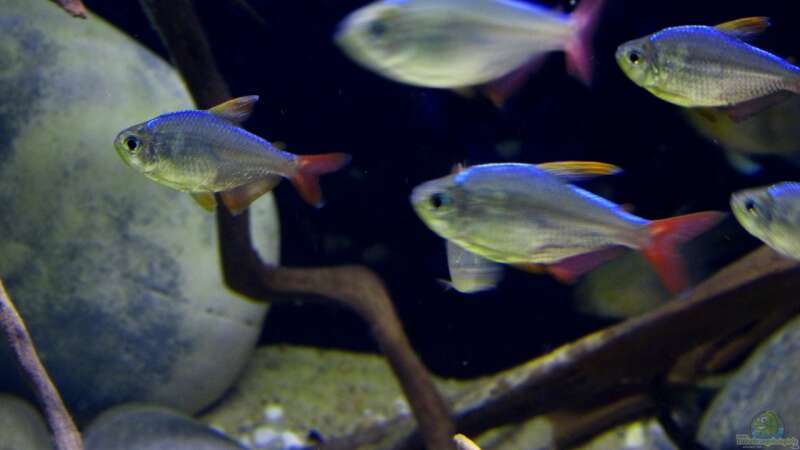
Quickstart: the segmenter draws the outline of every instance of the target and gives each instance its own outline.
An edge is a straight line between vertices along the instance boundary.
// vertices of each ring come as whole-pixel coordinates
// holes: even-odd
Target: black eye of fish
[[[131,151],[135,151],[139,146],[139,141],[136,137],[132,136],[128,136],[124,141],[127,148]]]
[[[450,198],[446,194],[442,193],[436,193],[431,196],[430,201],[435,210],[441,207],[450,203]]]
[[[368,33],[373,37],[381,37],[386,33],[387,29],[386,24],[382,21],[375,21],[369,24]]]
[[[751,214],[756,215],[758,214],[758,210],[757,210],[755,201],[752,199],[746,199],[744,205],[745,209]]]
[[[641,56],[638,52],[634,51],[633,51],[629,53],[629,59],[631,63],[635,64],[639,64],[641,61]]]

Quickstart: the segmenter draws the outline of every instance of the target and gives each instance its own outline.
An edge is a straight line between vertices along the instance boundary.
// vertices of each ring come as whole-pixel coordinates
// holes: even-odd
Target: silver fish
[[[768,25],[768,19],[761,17],[751,17],[728,22],[715,27],[705,26],[681,26],[668,28],[648,36],[622,44],[616,52],[617,62],[628,77],[637,84],[663,100],[685,107],[727,107],[739,105],[748,110],[761,110],[772,101],[771,96],[783,92],[800,93],[800,69],[777,56],[748,44],[742,40],[762,32]],[[746,103],[761,100],[750,106]],[[749,115],[751,111],[745,111],[743,115]]]
[[[537,57],[553,51],[566,51],[569,71],[588,84],[591,78],[591,56],[590,41],[603,0],[582,0],[572,15],[550,10],[535,4],[512,0],[384,0],[375,2],[352,13],[342,21],[335,36],[336,43],[356,62],[393,80],[419,86],[439,88],[461,88],[489,83],[524,67]]]
[[[234,213],[240,212],[258,197],[269,191],[283,178],[289,178],[305,201],[319,207],[322,202],[318,179],[319,175],[337,170],[349,161],[349,155],[339,153],[316,155],[297,155],[278,149],[267,141],[241,128],[238,124],[249,116],[258,96],[235,98],[208,110],[188,110],[164,114],[121,131],[113,143],[122,160],[156,182],[180,191],[189,193],[207,210],[217,205],[213,193],[220,193],[224,203]]]
[[[794,182],[783,182],[771,186],[745,190],[732,194],[730,202],[732,210],[739,223],[750,233],[761,240],[779,253],[794,259],[800,259],[800,183]]]
[[[677,246],[714,225],[723,216],[717,212],[704,212],[652,222],[628,213],[614,203],[565,182],[556,175],[534,165],[510,163],[473,166],[458,173],[419,185],[412,192],[411,201],[418,215],[436,233],[466,250],[496,262],[508,264],[542,264],[556,266],[558,270],[573,276],[582,274],[609,258],[608,252],[620,246],[642,250],[651,262],[667,288],[675,292],[682,290],[687,284]]]

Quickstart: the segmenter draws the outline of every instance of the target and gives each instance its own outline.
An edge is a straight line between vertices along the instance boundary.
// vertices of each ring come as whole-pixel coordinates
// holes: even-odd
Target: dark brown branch
[[[83,446],[80,435],[59,394],[49,377],[39,358],[29,333],[22,319],[10,298],[0,279],[0,321],[8,342],[25,374],[32,384],[37,398],[43,408],[53,435],[57,450],[82,450]]]
[[[85,19],[86,17],[86,10],[81,0],[50,0],[57,4],[68,13],[72,16]]]
[[[428,372],[411,347],[383,283],[375,273],[366,267],[356,266],[321,268],[276,268],[265,265],[251,243],[249,215],[245,212],[235,218],[220,207],[217,215],[221,258],[224,277],[230,288],[251,298],[263,300],[280,300],[280,293],[311,294],[353,310],[369,323],[372,332],[399,381],[419,425],[424,442],[430,450],[455,450],[455,445],[451,438],[454,428],[448,407],[433,383]],[[230,94],[214,60],[211,50],[190,0],[141,0],[143,7],[165,44],[199,107],[208,108],[230,98]]]
[[[652,312],[585,337],[523,365],[506,371],[477,384],[472,391],[459,397],[453,406],[458,431],[473,437],[490,429],[556,411],[591,408],[623,398],[642,399],[662,380],[692,383],[734,361],[742,359],[759,338],[765,337],[800,311],[796,298],[800,288],[800,263],[781,257],[767,247],[762,247],[724,269],[698,286],[684,297],[675,300]],[[405,421],[399,420],[381,430],[370,429],[365,432],[393,440],[393,450],[410,450],[419,448],[419,438]],[[607,429],[609,418],[601,414],[592,414],[581,420],[579,433],[582,439]],[[647,401],[636,402],[614,412],[619,417],[636,415],[638,409],[648,410]],[[359,436],[348,436],[350,442],[361,442]]]

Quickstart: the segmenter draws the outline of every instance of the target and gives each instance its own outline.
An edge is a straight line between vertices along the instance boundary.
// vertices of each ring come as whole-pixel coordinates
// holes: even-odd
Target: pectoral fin
[[[280,175],[271,175],[264,178],[221,193],[220,195],[223,203],[232,214],[237,215],[249,207],[251,203],[261,196],[270,191],[281,181]]]
[[[501,265],[466,250],[454,243],[447,241],[446,245],[448,264],[451,280],[448,284],[461,293],[475,293],[495,288],[502,278],[503,270]]]
[[[620,174],[622,172],[621,168],[611,164],[599,162],[587,161],[565,161],[563,162],[553,162],[537,164],[538,168],[571,182],[589,179],[599,176]]]
[[[239,124],[245,121],[251,114],[255,104],[259,98],[256,94],[249,96],[245,96],[232,99],[211,108],[207,111],[220,118],[231,122],[235,124]]]
[[[195,201],[204,209],[208,211],[214,211],[217,205],[217,203],[213,193],[194,193],[190,194]]]
[[[741,40],[749,40],[754,38],[764,32],[770,25],[770,19],[767,17],[746,17],[717,25],[715,28],[719,31]]]

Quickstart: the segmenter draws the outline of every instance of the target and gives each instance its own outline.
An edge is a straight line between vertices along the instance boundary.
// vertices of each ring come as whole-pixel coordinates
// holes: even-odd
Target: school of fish
[[[444,283],[465,294],[495,288],[502,279],[502,265],[549,274],[567,283],[630,249],[641,251],[667,290],[677,294],[690,286],[680,246],[715,226],[725,214],[717,211],[705,211],[659,220],[643,219],[575,184],[587,179],[621,172],[615,165],[590,161],[567,161],[538,164],[511,163],[459,166],[451,173],[414,187],[409,201],[421,220],[445,242],[451,280]],[[581,0],[570,14],[522,0],[380,0],[357,9],[342,20],[332,38],[342,51],[359,65],[390,80],[413,86],[456,90],[477,89],[500,106],[534,75],[549,53],[564,52],[569,74],[588,85],[592,79],[592,39],[607,0]],[[663,101],[682,107],[701,132],[724,145],[732,162],[745,173],[757,170],[747,153],[791,153],[799,150],[791,122],[779,130],[787,142],[779,148],[771,147],[774,120],[769,112],[799,104],[800,68],[749,43],[771,25],[767,17],[747,17],[715,25],[676,25],[621,44],[613,57],[629,80]],[[307,204],[323,206],[318,176],[344,168],[351,158],[346,153],[295,155],[241,128],[259,97],[245,95],[207,110],[171,111],[120,131],[113,144],[124,163],[157,183],[190,194],[205,209],[214,209],[219,202],[236,215],[287,177]],[[785,183],[733,193],[729,205],[742,227],[786,257],[800,258],[800,183]],[[461,448],[478,448],[461,434],[455,438]]]

